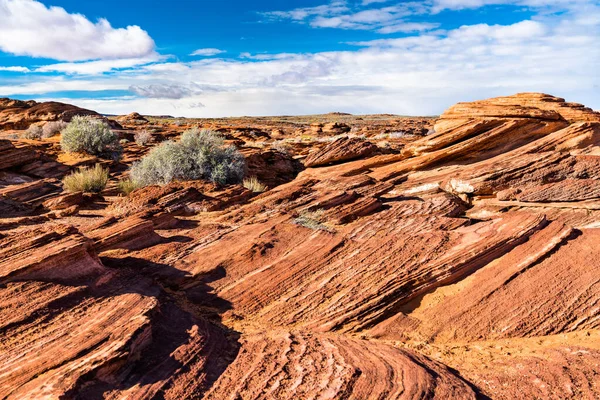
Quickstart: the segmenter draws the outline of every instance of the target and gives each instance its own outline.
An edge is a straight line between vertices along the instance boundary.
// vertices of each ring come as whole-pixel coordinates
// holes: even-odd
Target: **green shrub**
[[[209,180],[220,184],[233,183],[239,183],[243,178],[245,170],[245,164],[244,157],[232,146],[225,146],[223,137],[215,132],[194,128],[184,132],[179,142],[167,141],[154,148],[138,162],[133,165],[130,174],[132,180],[139,186],[145,186],[153,184],[166,184],[174,180]]]
[[[118,182],[118,187],[121,192],[127,196],[128,195],[136,189],[139,187],[135,184],[135,182],[130,179],[125,179]]]
[[[87,192],[100,193],[105,187],[109,178],[108,170],[104,168],[99,164],[97,164],[92,168],[79,168],[79,170],[67,176],[63,180],[63,185],[66,190],[70,192]]]
[[[22,135],[22,137],[26,139],[37,140],[42,138],[43,130],[40,126],[35,125],[31,124],[28,128]]]
[[[267,190],[267,186],[262,183],[255,176],[253,177],[247,178],[243,180],[243,186],[249,190],[255,193],[261,193]]]
[[[107,123],[99,119],[88,116],[75,116],[72,120],[62,132],[61,143],[61,147],[65,152],[84,153],[114,159],[118,159],[123,151],[119,141],[118,135],[113,132]]]

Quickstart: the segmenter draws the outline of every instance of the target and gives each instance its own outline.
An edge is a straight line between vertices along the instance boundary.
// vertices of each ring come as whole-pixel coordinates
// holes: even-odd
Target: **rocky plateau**
[[[33,141],[16,137],[27,126],[83,114],[105,118],[92,111],[58,103],[0,100],[0,317],[0,399],[596,399],[600,397],[600,112],[546,94],[523,93],[511,96],[454,105],[437,119],[388,115],[355,116],[338,113],[317,116],[211,119],[198,120],[132,115],[109,118],[125,149],[119,162],[61,153],[58,136]],[[255,176],[269,189],[258,195],[240,185],[221,186],[196,180],[141,188],[124,197],[115,186],[133,163],[162,141],[175,138],[192,125],[219,131],[244,154],[249,176]],[[76,168],[100,162],[110,169],[110,183],[101,194],[66,193],[60,180]],[[141,146],[133,138],[141,129],[151,133],[151,142]],[[314,225],[298,222],[312,215]]]

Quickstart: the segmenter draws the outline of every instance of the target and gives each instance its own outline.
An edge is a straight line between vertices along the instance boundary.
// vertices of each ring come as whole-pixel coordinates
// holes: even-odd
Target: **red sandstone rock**
[[[432,136],[407,140],[392,154],[363,153],[365,142],[347,138],[324,146],[316,141],[297,144],[298,155],[312,150],[323,166],[292,173],[290,159],[258,150],[245,150],[251,171],[269,182],[270,189],[256,197],[240,185],[224,187],[202,182],[178,182],[136,190],[127,197],[86,199],[75,215],[70,211],[80,203],[76,195],[63,195],[56,180],[40,179],[56,164],[22,160],[0,166],[0,326],[7,340],[0,341],[0,398],[271,398],[275,399],[338,398],[598,398],[597,371],[600,354],[598,242],[600,238],[600,124],[591,110],[547,95],[521,94],[457,105],[442,115]],[[267,141],[274,125],[288,136],[290,127],[259,120],[265,129],[222,127],[232,140],[255,136]],[[110,172],[120,175],[126,168],[120,164]],[[0,143],[9,153],[20,147]],[[142,154],[130,152],[126,164]],[[36,147],[49,158],[53,151]],[[40,204],[57,210],[45,213]]]
[[[22,102],[9,99],[0,99],[0,130],[15,129],[26,129],[32,124],[39,122],[55,121],[60,120],[68,122],[76,115],[90,115],[100,117],[98,113],[71,105],[57,102],[36,103],[35,101]]]
[[[314,167],[339,162],[362,158],[372,155],[377,151],[377,147],[368,141],[356,138],[339,138],[322,148],[310,154],[304,161],[304,165],[307,167]]]

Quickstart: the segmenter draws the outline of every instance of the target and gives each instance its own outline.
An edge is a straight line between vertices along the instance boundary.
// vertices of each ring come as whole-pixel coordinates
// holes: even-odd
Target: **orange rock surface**
[[[104,162],[111,170],[110,185],[99,195],[65,193],[59,179],[74,167],[95,162],[95,158],[64,158],[54,138],[38,141],[0,140],[0,397],[10,399],[198,399],[460,399],[491,398],[600,399],[600,134],[599,113],[545,94],[527,93],[457,105],[440,116],[431,135],[396,135],[371,129],[364,137],[352,133],[369,122],[333,114],[298,131],[279,121],[256,119],[232,129],[231,121],[209,122],[246,156],[249,173],[267,184],[268,190],[258,195],[239,185],[220,186],[198,181],[142,188],[120,197],[115,182],[124,176],[129,165],[163,140],[175,138],[188,126],[209,124],[205,121],[188,121],[182,126],[150,117],[130,116],[120,136],[131,139],[137,129],[152,129],[153,141],[146,147],[127,141],[122,162]],[[333,140],[304,137],[319,124],[319,135],[336,130]],[[393,117],[393,123],[378,119],[373,125],[401,127],[402,121]],[[414,131],[417,119],[405,120],[406,131]]]

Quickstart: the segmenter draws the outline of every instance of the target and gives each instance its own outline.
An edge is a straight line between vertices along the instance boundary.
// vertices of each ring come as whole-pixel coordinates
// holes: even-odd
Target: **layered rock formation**
[[[383,154],[367,139],[355,137],[308,144],[303,172],[294,157],[270,150],[244,149],[251,171],[269,183],[270,190],[258,195],[240,186],[221,187],[203,182],[188,182],[138,189],[127,197],[113,197],[109,188],[100,196],[63,193],[59,180],[28,173],[45,151],[22,142],[0,142],[0,207],[0,324],[5,340],[0,341],[0,397],[9,399],[58,398],[272,399],[339,398],[457,399],[480,398],[599,398],[600,335],[598,266],[600,231],[600,117],[585,107],[544,94],[522,94],[453,106],[436,121],[435,134],[406,141],[398,151]],[[125,147],[125,161],[139,157],[139,147]],[[122,173],[124,165],[113,165],[113,179]],[[62,171],[58,161],[45,167]]]
[[[32,124],[41,122],[56,121],[60,120],[69,122],[74,115],[89,115],[99,117],[101,116],[94,111],[83,109],[73,105],[56,102],[50,102],[38,103],[34,101],[21,101],[4,98],[0,100],[0,130],[5,130],[14,129],[19,130],[26,129]]]

